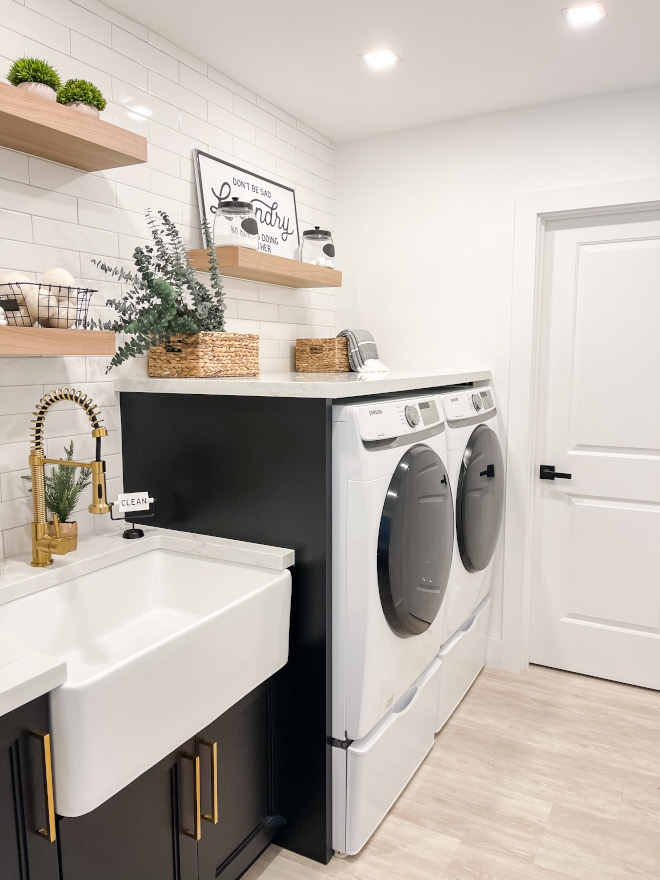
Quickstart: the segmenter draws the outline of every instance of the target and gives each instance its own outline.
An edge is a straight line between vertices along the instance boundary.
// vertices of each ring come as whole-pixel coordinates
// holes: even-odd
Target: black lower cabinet
[[[79,817],[61,817],[58,826],[62,880],[197,880],[197,841],[184,833],[183,828],[194,832],[194,762],[186,757],[194,752],[195,742],[190,740],[92,812]]]
[[[284,826],[277,782],[278,777],[276,760],[279,750],[273,740],[274,714],[278,707],[279,682],[275,679],[258,688],[200,733],[197,739],[197,751],[201,759],[202,811],[206,818],[202,821],[201,838],[198,849],[199,880],[214,880],[217,876],[227,880],[237,879],[268,845],[278,831]],[[215,814],[212,793],[217,790],[217,810]],[[217,773],[213,768],[214,752],[217,748]]]
[[[61,817],[57,826],[62,880],[213,880],[217,877],[230,880],[240,877],[284,825],[278,802],[278,750],[274,740],[275,714],[280,708],[278,675],[253,691],[205,729],[92,812],[80,817]],[[49,874],[30,874],[30,880],[52,880]]]
[[[55,840],[54,815],[49,811],[50,777],[48,732],[49,728],[48,700],[45,696],[0,717],[0,879],[5,880],[59,880],[58,853]]]

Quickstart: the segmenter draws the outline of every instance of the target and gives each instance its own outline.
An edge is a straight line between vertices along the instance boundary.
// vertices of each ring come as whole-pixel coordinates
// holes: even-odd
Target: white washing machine
[[[397,399],[382,399],[333,407],[333,641],[332,735],[333,739],[333,847],[338,853],[354,854],[362,848],[433,744],[441,662],[437,658],[454,537],[453,503],[447,466],[445,423],[439,395],[420,395]]]
[[[443,662],[443,677],[436,729],[440,729],[467,691],[484,664],[490,606],[489,592],[492,574],[492,561],[498,542],[503,518],[505,485],[504,464],[498,433],[497,411],[493,388],[487,387],[475,389],[458,389],[441,395],[446,422],[450,480],[456,508],[455,544],[446,598],[442,630],[442,645],[439,656]]]

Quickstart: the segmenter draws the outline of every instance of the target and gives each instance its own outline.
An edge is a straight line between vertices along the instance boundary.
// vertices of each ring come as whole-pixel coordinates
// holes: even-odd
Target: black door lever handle
[[[484,471],[480,472],[480,476],[484,476],[488,478],[495,478],[495,466],[490,463]]]
[[[556,472],[554,466],[546,465],[540,465],[540,471],[539,475],[540,479],[544,480],[567,479],[572,479],[572,474]]]

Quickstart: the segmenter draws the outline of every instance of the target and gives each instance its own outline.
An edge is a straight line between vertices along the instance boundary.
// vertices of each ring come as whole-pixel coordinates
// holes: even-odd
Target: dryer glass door
[[[439,612],[447,587],[453,547],[454,513],[448,475],[441,458],[430,448],[420,444],[409,449],[398,463],[387,492],[380,523],[377,556],[379,591],[384,614],[392,630],[402,637],[415,636],[427,630]]]
[[[504,502],[504,472],[502,451],[497,435],[482,423],[472,432],[464,453],[458,481],[456,505],[456,526],[458,546],[463,564],[469,572],[483,571],[491,560],[497,544],[503,516]]]

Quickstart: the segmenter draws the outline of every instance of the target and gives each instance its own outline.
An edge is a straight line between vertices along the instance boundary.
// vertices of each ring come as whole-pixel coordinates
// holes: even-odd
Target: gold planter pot
[[[71,550],[76,550],[77,546],[78,526],[76,521],[70,522],[59,522],[59,536],[70,538],[72,542]],[[57,536],[53,522],[51,519],[48,523],[48,532],[50,536],[55,537]]]
[[[168,343],[151,347],[148,356],[149,376],[156,377],[191,378],[245,376],[259,375],[259,337],[255,334],[249,334],[205,331],[195,334],[188,334],[172,339]]]

